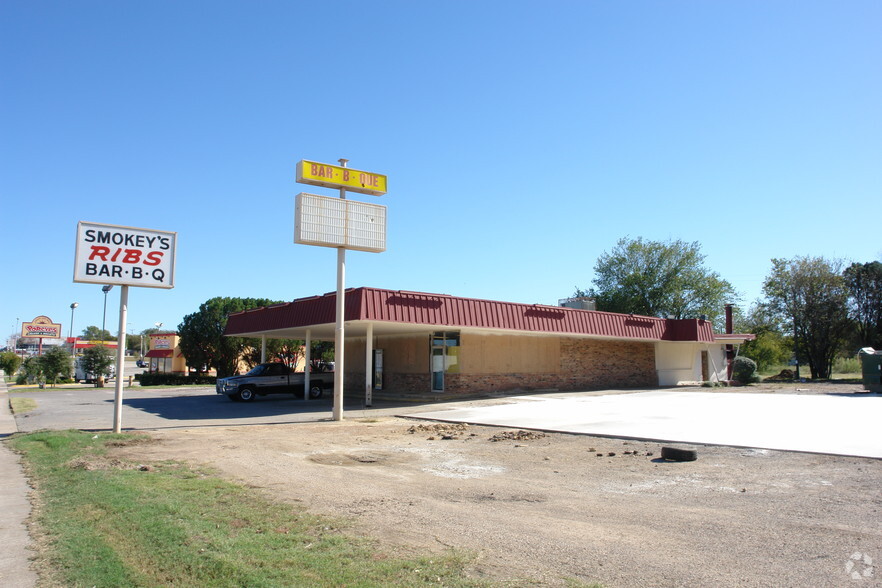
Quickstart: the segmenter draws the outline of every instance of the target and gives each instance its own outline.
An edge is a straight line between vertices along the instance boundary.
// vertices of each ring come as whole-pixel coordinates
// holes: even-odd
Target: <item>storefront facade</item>
[[[186,358],[182,355],[179,345],[179,336],[173,332],[149,334],[149,349],[145,356],[148,366],[148,370],[153,373],[187,374]]]
[[[556,390],[560,391],[665,386],[726,379],[725,345],[749,339],[749,335],[714,335],[710,322],[700,319],[676,320],[538,305],[461,298],[444,295],[365,288],[347,290],[345,305],[345,389],[348,394],[363,392],[367,387],[400,395],[434,394],[450,396],[503,392]],[[332,293],[230,315],[225,335],[233,336],[334,340],[336,294]]]

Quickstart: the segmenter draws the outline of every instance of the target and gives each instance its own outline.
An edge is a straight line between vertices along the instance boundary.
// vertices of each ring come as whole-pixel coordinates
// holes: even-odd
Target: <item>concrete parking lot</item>
[[[854,572],[867,573],[859,585],[877,585],[875,562],[882,558],[880,479],[882,460],[697,444],[699,460],[680,464],[659,459],[660,442],[636,441],[654,427],[679,441],[691,422],[705,422],[708,434],[721,423],[759,422],[732,412],[730,393],[702,389],[586,392],[495,398],[420,406],[377,403],[373,409],[349,403],[344,423],[331,422],[331,399],[307,402],[284,396],[261,398],[250,404],[234,403],[208,389],[133,389],[125,391],[123,428],[147,430],[153,441],[117,449],[114,457],[133,464],[175,460],[204,465],[272,499],[347,520],[351,529],[377,540],[384,550],[430,553],[452,549],[470,554],[469,574],[507,585],[571,586],[573,581],[601,582],[606,586],[849,586]],[[11,396],[29,396],[37,401],[37,408],[16,418],[20,430],[75,428],[110,430],[113,412],[113,389],[84,388],[15,392]],[[882,399],[857,393],[856,385],[794,389],[751,388],[740,394],[742,402],[763,403],[775,428],[796,431],[803,418],[792,408],[813,399],[835,398],[863,414]],[[546,430],[587,424],[604,432],[594,435],[511,430],[518,414],[543,418],[521,424]],[[504,415],[505,426],[465,426],[396,416],[471,420]],[[679,405],[681,395],[695,412],[676,410],[674,416],[662,417],[658,410]],[[868,415],[862,435],[877,438],[878,422]],[[815,404],[829,422],[836,418],[824,405]],[[639,428],[632,436],[622,427],[628,423]],[[655,408],[642,417],[636,405]],[[736,444],[743,445],[750,426]]]

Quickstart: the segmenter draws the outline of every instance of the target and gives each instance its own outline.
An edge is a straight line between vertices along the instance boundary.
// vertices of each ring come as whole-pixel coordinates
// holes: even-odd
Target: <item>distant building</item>
[[[148,365],[148,371],[152,373],[188,374],[186,359],[181,352],[179,345],[180,338],[175,331],[149,334],[149,341],[148,352],[144,355]]]

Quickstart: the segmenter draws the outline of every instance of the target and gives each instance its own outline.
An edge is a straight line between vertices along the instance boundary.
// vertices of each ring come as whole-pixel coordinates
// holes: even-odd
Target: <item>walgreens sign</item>
[[[73,282],[161,288],[174,288],[176,233],[85,222],[78,222],[74,274]]]

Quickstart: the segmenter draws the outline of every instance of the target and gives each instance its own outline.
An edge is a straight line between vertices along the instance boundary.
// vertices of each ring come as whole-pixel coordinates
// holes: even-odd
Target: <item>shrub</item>
[[[757,364],[751,359],[746,357],[741,356],[734,358],[733,365],[733,379],[744,384],[759,382],[760,379],[757,373]]]
[[[862,367],[859,359],[854,357],[840,357],[835,359],[833,372],[837,373],[844,374],[860,374],[862,370]]]
[[[0,368],[4,371],[7,376],[14,376],[18,370],[22,362],[21,358],[13,352],[8,351],[6,352],[0,353]]]
[[[98,345],[84,350],[80,359],[80,365],[84,373],[91,375],[97,378],[101,376],[108,377],[111,375],[111,368],[114,364],[113,352],[104,345]]]
[[[213,385],[216,383],[216,377],[212,376],[159,373],[143,373],[136,376],[142,386],[177,385],[202,385],[200,386]]]

